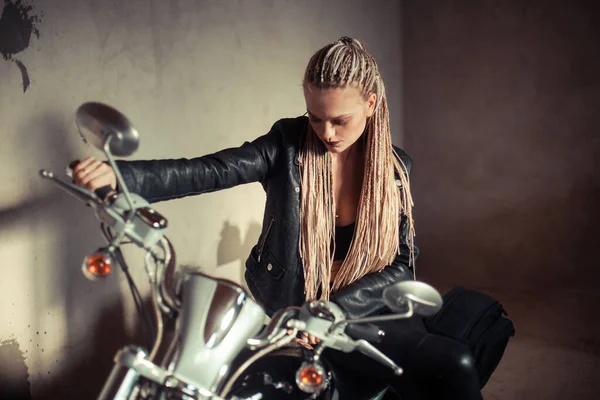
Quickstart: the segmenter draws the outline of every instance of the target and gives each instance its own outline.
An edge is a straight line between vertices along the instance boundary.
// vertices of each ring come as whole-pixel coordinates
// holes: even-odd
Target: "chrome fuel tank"
[[[186,278],[182,286],[182,306],[178,321],[178,345],[177,353],[170,364],[169,370],[178,378],[197,387],[217,394],[221,389],[227,376],[231,373],[230,368],[234,359],[246,345],[248,339],[257,335],[263,326],[266,314],[263,310],[239,285],[227,280],[213,278],[200,273],[193,273]]]

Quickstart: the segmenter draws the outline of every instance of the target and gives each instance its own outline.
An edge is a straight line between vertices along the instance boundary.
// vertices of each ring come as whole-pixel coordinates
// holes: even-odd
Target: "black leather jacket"
[[[155,202],[215,191],[251,182],[260,182],[266,192],[266,203],[261,234],[246,262],[245,280],[256,301],[264,307],[269,315],[286,306],[303,304],[304,300],[304,275],[298,248],[299,238],[299,202],[300,198],[299,155],[300,144],[307,129],[308,119],[303,117],[278,120],[268,133],[237,148],[229,148],[210,155],[191,159],[134,161],[119,161],[118,165],[129,190],[142,196],[150,202]],[[395,282],[412,278],[412,272],[408,265],[407,225],[404,219],[401,228],[401,251],[392,264],[379,272],[369,274],[334,294],[331,299],[343,308],[350,317],[358,317],[379,313],[387,309],[381,299],[382,289]],[[395,149],[410,171],[411,160],[401,149]]]

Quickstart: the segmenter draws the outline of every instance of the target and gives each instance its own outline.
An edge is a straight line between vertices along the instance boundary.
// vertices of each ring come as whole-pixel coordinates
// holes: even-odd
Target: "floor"
[[[502,361],[484,389],[483,393],[486,400],[528,400],[541,399],[545,400],[600,399],[600,320],[597,316],[600,302],[600,293],[592,288],[585,290],[580,287],[576,290],[569,290],[562,288],[538,290],[527,292],[489,289],[504,305],[516,326],[516,335],[511,340]]]
[[[483,393],[486,400],[517,400],[524,399],[531,400],[540,399],[547,400],[600,399],[600,357],[590,353],[551,346],[541,345],[534,340],[515,337],[510,344],[500,365],[484,389]]]

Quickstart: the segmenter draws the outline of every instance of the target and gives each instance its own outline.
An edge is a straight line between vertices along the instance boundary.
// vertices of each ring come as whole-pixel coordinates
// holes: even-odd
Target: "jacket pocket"
[[[269,315],[273,314],[275,305],[281,303],[280,299],[284,290],[281,286],[286,270],[276,261],[268,247],[265,247],[262,262],[258,263],[254,256],[249,258],[245,275],[246,282],[252,294],[258,303],[267,311]]]
[[[268,247],[261,263],[255,263],[252,259],[252,270],[247,268],[245,277],[249,286],[255,287],[253,288],[261,294],[258,296],[267,301],[274,297],[278,297],[279,293],[284,289],[280,287],[280,283],[286,271],[287,270],[276,261]]]
[[[259,268],[263,269],[270,277],[276,281],[280,279],[286,271],[275,259],[272,254],[271,251],[267,251],[264,255],[263,263],[259,264]]]

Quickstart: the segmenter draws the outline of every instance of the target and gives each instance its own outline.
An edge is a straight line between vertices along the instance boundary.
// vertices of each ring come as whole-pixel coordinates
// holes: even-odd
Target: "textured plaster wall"
[[[191,1],[141,1],[48,0],[10,3],[30,7],[27,21],[39,31],[39,39],[32,28],[17,39],[6,25],[0,29],[0,45],[22,40],[18,46],[4,51],[0,63],[0,251],[2,262],[0,284],[0,391],[0,399],[7,397],[7,386],[20,391],[24,398],[94,397],[108,372],[115,350],[134,339],[139,328],[122,274],[116,273],[102,282],[86,281],[79,268],[83,256],[104,243],[90,210],[36,175],[41,167],[61,174],[69,160],[102,154],[81,141],[74,125],[74,110],[85,101],[102,101],[119,109],[135,124],[141,135],[141,146],[133,158],[193,157],[242,143],[266,132],[278,118],[301,115],[305,110],[300,84],[304,66],[315,50],[345,34],[362,39],[377,59],[387,84],[396,144],[401,144],[401,91],[399,3],[395,1]],[[195,265],[210,273],[240,281],[243,261],[259,233],[264,197],[259,184],[155,206],[170,219],[169,236],[174,243],[181,263]],[[134,263],[134,276],[144,292],[146,287],[139,261]],[[141,259],[142,252],[132,248],[125,255]],[[29,81],[24,93],[24,70]]]
[[[505,305],[516,326],[517,333],[487,393],[491,399],[528,399],[597,398],[600,391],[597,372],[600,367],[600,326],[597,317],[599,298],[598,247],[600,232],[600,9],[598,1],[440,1],[403,1],[404,128],[406,148],[415,160],[412,177],[418,240],[422,252],[418,264],[422,278],[441,288],[459,285],[473,286],[491,293]]]

